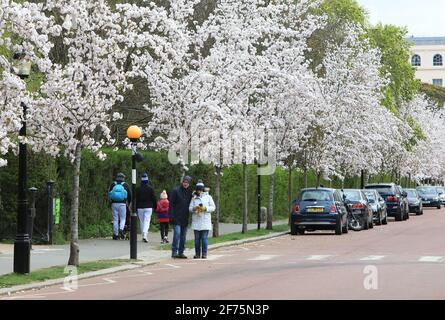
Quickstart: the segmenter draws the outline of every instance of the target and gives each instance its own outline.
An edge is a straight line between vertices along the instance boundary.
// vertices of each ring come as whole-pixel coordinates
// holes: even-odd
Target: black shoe
[[[113,240],[119,240],[119,239],[118,235],[113,235]]]
[[[183,253],[180,254],[179,255],[178,253],[177,258],[183,259],[187,259],[187,255],[186,257]]]
[[[200,259],[201,257],[198,255],[196,255],[192,258],[196,259]]]
[[[204,255],[203,254],[202,259],[206,259],[207,257],[208,256]]]
[[[146,243],[148,243],[147,239],[144,238],[142,241]]]
[[[172,254],[172,256],[171,257],[175,259],[176,258],[178,258],[178,254]]]

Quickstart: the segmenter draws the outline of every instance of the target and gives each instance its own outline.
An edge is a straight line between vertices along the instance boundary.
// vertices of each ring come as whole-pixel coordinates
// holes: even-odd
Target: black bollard
[[[54,181],[48,181],[47,184],[47,194],[48,214],[48,227],[47,240],[49,244],[53,244],[53,226],[54,222],[53,211],[53,191]]]
[[[35,206],[36,200],[36,194],[38,190],[37,188],[33,187],[29,189],[30,197],[30,201],[28,211],[29,211],[28,216],[28,231],[30,242],[30,248],[32,251],[32,240],[34,224],[34,220],[36,215],[36,210]]]

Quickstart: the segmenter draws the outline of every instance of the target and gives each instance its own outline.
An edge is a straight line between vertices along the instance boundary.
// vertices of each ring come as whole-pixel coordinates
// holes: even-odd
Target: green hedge
[[[104,161],[100,161],[92,154],[84,151],[81,167],[79,213],[79,237],[84,238],[110,236],[112,232],[111,217],[111,212],[107,197],[108,188],[114,177],[119,172],[124,172],[127,177],[127,181],[131,183],[131,151],[127,150],[114,151],[105,149],[108,158]],[[62,203],[60,224],[54,227],[54,237],[58,242],[68,238],[72,185],[72,170],[70,162],[63,158],[53,159],[45,155],[29,153],[28,160],[28,187],[35,186],[39,189],[36,225],[41,229],[45,230],[46,212],[46,198],[45,193],[47,180],[55,180],[55,194],[61,198]],[[7,167],[0,168],[0,238],[10,238],[14,236],[17,205],[17,157],[9,154]],[[221,222],[236,223],[242,223],[243,202],[242,165],[237,165],[224,169],[221,185],[222,194],[221,201]],[[179,166],[170,165],[166,153],[160,152],[142,152],[144,160],[138,164],[138,173],[147,172],[157,195],[164,189],[168,191],[179,184],[181,174]],[[288,215],[288,170],[278,167],[275,174],[274,219],[285,219]],[[248,183],[249,223],[255,223],[257,218],[257,185],[256,166],[248,166]],[[214,168],[209,165],[199,164],[190,167],[188,175],[192,176],[194,182],[201,178],[210,189],[213,196],[215,188],[215,177]],[[304,184],[304,176],[300,171],[293,170],[292,181],[293,185],[292,192],[294,199]],[[268,207],[269,187],[269,177],[264,175],[261,179],[262,206]],[[357,177],[345,180],[345,188],[354,188],[357,184]],[[322,181],[325,186],[340,187],[342,182],[335,178],[332,182]],[[314,186],[316,182],[316,175],[311,171],[308,175],[308,186]],[[372,182],[379,181],[381,177],[375,177]],[[156,230],[156,219],[152,219],[155,228]],[[383,181],[389,181],[389,177],[385,176]]]

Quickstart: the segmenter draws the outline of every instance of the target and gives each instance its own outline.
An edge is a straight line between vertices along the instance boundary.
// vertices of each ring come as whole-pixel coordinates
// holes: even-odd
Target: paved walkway
[[[106,259],[114,259],[116,258],[129,259],[130,251],[129,241],[122,240],[116,241],[109,239],[90,239],[88,240],[80,240],[80,262],[85,262]],[[69,257],[69,244],[67,245],[55,245],[51,246],[45,245],[34,245],[31,254],[31,270],[66,264]],[[150,232],[148,238],[149,243],[143,243],[139,238],[138,245],[138,258],[142,259],[165,258],[171,256],[171,251],[159,250],[154,250],[154,246],[159,247],[160,243],[160,232]],[[0,275],[13,272],[13,245],[9,244],[0,244]],[[220,235],[239,232],[242,230],[242,224],[230,224],[220,223]],[[287,220],[274,221],[274,225],[278,225],[287,224]],[[193,230],[189,229],[187,239],[194,239]],[[257,228],[257,224],[248,224],[248,230],[252,230]],[[173,234],[170,229],[169,236],[170,242]],[[260,226],[265,229],[265,223]]]

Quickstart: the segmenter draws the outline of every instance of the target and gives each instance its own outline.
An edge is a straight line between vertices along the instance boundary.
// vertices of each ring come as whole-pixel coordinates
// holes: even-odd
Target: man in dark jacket
[[[189,207],[192,196],[192,190],[190,186],[191,181],[191,177],[185,176],[182,181],[182,185],[174,189],[171,193],[169,213],[173,226],[172,257],[185,259],[187,258],[184,254],[186,238],[187,228],[189,220]]]
[[[118,240],[119,238],[124,239],[124,229],[126,222],[127,203],[130,203],[132,198],[131,197],[130,187],[128,185],[125,181],[125,175],[122,173],[118,173],[116,177],[116,181],[112,183],[109,189],[110,193],[116,185],[122,185],[127,193],[126,198],[125,196],[120,199],[113,198],[113,196],[109,193],[111,203],[113,222],[113,240]]]
[[[153,189],[149,183],[148,174],[144,173],[141,178],[141,185],[135,189],[135,193],[136,205],[137,209],[137,213],[139,217],[142,237],[142,241],[147,243],[148,232],[150,225],[151,218],[154,206],[156,207],[157,200]]]

